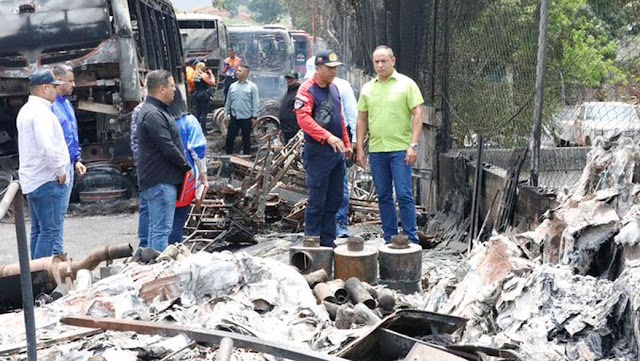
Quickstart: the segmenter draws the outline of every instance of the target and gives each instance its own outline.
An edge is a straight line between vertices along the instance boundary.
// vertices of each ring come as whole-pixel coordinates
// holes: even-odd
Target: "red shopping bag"
[[[196,178],[194,173],[186,173],[182,185],[181,190],[176,203],[176,207],[179,208],[185,207],[190,205],[195,198],[197,185]]]

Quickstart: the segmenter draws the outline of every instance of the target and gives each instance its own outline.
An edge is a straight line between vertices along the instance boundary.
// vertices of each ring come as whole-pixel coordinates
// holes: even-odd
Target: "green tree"
[[[230,12],[231,17],[237,17],[239,12],[239,7],[244,5],[245,7],[249,2],[250,0],[213,0],[213,6]]]
[[[279,21],[284,12],[284,8],[283,4],[281,0],[251,0],[248,5],[248,9],[253,13],[253,18],[257,21],[261,23],[274,23]]]

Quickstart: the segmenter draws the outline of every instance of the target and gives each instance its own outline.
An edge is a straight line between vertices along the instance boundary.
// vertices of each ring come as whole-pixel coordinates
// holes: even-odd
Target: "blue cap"
[[[335,67],[341,65],[342,65],[336,53],[331,50],[326,50],[316,54],[315,63],[316,67],[318,65],[325,65],[331,67]]]
[[[61,85],[65,82],[56,80],[52,71],[48,69],[41,69],[34,72],[29,78],[29,86],[35,86],[47,84]]]

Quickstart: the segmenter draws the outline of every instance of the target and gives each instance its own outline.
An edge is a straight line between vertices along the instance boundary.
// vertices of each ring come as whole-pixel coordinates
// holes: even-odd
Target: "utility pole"
[[[546,67],[547,30],[548,20],[548,0],[541,0],[538,44],[537,61],[537,70],[535,87],[536,93],[534,115],[534,122],[532,134],[531,147],[532,152],[530,178],[530,184],[535,187],[538,187],[541,138],[542,116],[544,101],[544,79]]]

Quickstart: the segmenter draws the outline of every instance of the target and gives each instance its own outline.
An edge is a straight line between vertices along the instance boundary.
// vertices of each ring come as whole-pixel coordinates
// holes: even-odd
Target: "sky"
[[[212,6],[212,0],[171,0],[175,8],[176,8],[182,11],[190,11],[199,8],[208,7]]]

